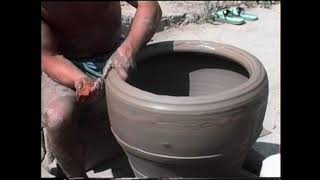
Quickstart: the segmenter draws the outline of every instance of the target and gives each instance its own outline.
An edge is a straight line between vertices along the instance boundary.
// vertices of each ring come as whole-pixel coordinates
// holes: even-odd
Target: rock
[[[190,21],[191,22],[195,21],[195,16],[192,14],[186,14],[185,16],[186,20]]]
[[[182,23],[185,19],[185,15],[187,14],[181,14],[177,15],[169,16],[170,25],[171,24],[178,25]]]
[[[183,23],[180,24],[182,25],[186,25],[190,23],[194,23],[198,22],[200,16],[196,14],[186,14],[185,17],[185,21],[184,19]]]

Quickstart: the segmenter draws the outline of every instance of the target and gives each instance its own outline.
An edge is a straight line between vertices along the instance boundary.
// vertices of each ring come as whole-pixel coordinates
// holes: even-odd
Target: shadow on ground
[[[125,155],[112,161],[108,161],[98,166],[97,168],[93,169],[94,173],[99,173],[105,171],[109,169],[112,169],[112,173],[114,178],[129,177],[136,177],[131,169],[130,165],[126,156]]]
[[[275,154],[280,153],[280,146],[279,144],[275,144],[263,142],[256,142],[253,148],[251,148],[243,164],[243,169],[259,177],[262,164],[263,160],[268,157]],[[106,162],[98,166],[98,168],[93,169],[94,173],[97,173],[105,171],[109,169],[112,169],[112,173],[114,177],[114,178],[127,177],[136,177],[131,169],[130,165],[126,156],[122,156],[122,157],[115,159],[116,160]],[[260,152],[255,149],[265,149],[264,153],[263,154],[259,153]]]

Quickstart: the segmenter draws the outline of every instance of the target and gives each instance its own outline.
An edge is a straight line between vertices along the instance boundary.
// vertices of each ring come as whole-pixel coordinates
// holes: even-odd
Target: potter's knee
[[[47,128],[50,130],[60,130],[60,129],[69,125],[72,124],[73,105],[71,102],[59,101],[58,102],[54,102],[49,106],[44,114],[44,119],[46,128]]]
[[[64,116],[63,113],[57,112],[57,111],[53,109],[50,109],[46,111],[44,115],[45,125],[49,130],[57,130],[64,126],[67,122],[68,117]]]

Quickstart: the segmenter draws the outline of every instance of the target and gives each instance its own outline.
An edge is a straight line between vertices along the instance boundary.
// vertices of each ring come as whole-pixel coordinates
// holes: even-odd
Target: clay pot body
[[[170,41],[149,45],[142,50],[137,59],[137,70],[132,73],[128,82],[121,81],[115,70],[111,70],[106,80],[106,87],[107,103],[112,132],[127,155],[132,168],[137,177],[227,177],[238,176],[243,161],[249,149],[256,140],[261,131],[268,98],[268,81],[266,72],[262,64],[252,55],[235,47],[218,43],[198,41]]]

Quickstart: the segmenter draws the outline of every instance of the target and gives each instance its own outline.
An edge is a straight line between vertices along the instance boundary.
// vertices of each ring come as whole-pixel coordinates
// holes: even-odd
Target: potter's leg
[[[82,134],[84,135],[82,139],[86,147],[86,166],[87,170],[91,169],[95,167],[99,166],[99,164],[110,160],[118,157],[124,154],[121,148],[112,134],[109,121],[106,103],[106,98],[104,94],[89,106],[86,106],[84,112],[89,112],[83,115],[85,119],[81,122],[80,126]]]
[[[84,149],[81,141],[79,129],[77,119],[74,118],[75,112],[75,95],[74,91],[59,84],[50,79],[47,75],[43,73],[42,76],[42,108],[43,122],[46,129],[47,137],[47,141],[48,147],[55,157],[58,163],[68,177],[85,177],[84,156]]]

